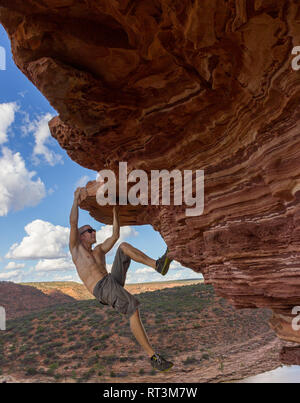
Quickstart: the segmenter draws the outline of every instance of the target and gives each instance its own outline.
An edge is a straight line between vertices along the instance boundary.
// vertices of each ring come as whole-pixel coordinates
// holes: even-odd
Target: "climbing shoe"
[[[172,368],[174,364],[171,362],[164,359],[160,354],[156,353],[150,358],[150,360],[151,364],[154,369],[161,371],[167,371]]]
[[[171,263],[173,259],[168,258],[167,253],[168,255],[168,247],[164,255],[157,260],[156,261],[156,266],[155,270],[161,274],[164,275],[166,275],[169,269],[170,263]]]

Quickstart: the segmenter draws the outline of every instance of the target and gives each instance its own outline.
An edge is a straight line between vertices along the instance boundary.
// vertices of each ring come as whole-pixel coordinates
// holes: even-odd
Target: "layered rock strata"
[[[112,169],[118,175],[119,161],[128,161],[128,173],[135,169],[142,169],[149,175],[152,170],[204,170],[205,178],[204,210],[202,216],[186,217],[185,206],[169,206],[153,205],[121,206],[121,225],[151,224],[161,234],[176,260],[195,271],[203,273],[206,282],[213,284],[217,293],[227,298],[237,308],[269,307],[275,312],[270,324],[282,338],[300,343],[300,332],[292,329],[292,308],[300,304],[300,131],[300,72],[292,69],[292,50],[300,44],[300,6],[297,0],[206,0],[202,1],[192,0],[91,0],[82,2],[71,0],[14,0],[0,0],[0,20],[10,37],[14,61],[20,69],[46,97],[59,114],[49,122],[51,133],[74,161],[92,170]],[[82,195],[81,207],[87,209],[96,220],[111,224],[111,207],[99,207],[95,199],[98,183],[89,183]]]

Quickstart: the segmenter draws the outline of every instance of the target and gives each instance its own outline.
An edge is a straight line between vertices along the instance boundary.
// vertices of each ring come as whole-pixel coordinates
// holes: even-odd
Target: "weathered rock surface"
[[[185,206],[121,206],[121,224],[151,224],[162,235],[175,259],[196,272],[202,272],[207,282],[213,284],[218,294],[227,298],[238,308],[271,307],[274,313],[272,326],[281,338],[282,314],[290,327],[289,340],[300,342],[300,331],[291,331],[292,308],[300,303],[300,145],[299,127],[300,107],[300,72],[292,69],[292,49],[300,44],[300,6],[297,0],[203,0],[147,0],[143,1],[121,0],[94,0],[79,2],[72,0],[15,0],[0,0],[0,21],[10,36],[15,63],[46,97],[59,114],[49,124],[52,134],[73,160],[90,169],[113,169],[117,175],[119,161],[128,161],[128,173],[134,169],[144,169],[148,174],[155,169],[204,170],[205,178],[204,213],[196,217],[186,217]],[[102,222],[111,223],[111,207],[99,207],[95,198],[97,183],[90,183],[83,192],[81,206]]]
[[[281,351],[280,354],[280,360],[283,364],[290,365],[300,365],[300,351],[299,347],[294,347],[284,346]]]

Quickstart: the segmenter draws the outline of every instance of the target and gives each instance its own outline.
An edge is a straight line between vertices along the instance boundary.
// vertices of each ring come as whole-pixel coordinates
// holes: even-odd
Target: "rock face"
[[[150,224],[162,235],[175,259],[196,272],[202,272],[207,282],[213,284],[217,293],[227,298],[238,308],[270,307],[274,313],[271,325],[280,337],[300,343],[300,332],[291,328],[292,308],[300,303],[300,128],[300,72],[292,69],[292,49],[300,44],[300,6],[298,0],[179,0],[93,0],[81,2],[73,0],[46,0],[39,2],[32,0],[0,0],[0,20],[10,37],[15,63],[46,97],[59,114],[48,123],[52,134],[73,160],[85,167],[96,170],[111,169],[118,175],[119,160],[128,162],[128,173],[135,169],[142,169],[150,176],[150,170],[175,169],[204,170],[205,180],[204,210],[202,216],[188,217],[185,213],[186,206],[170,206],[152,205],[122,206],[120,211],[121,225]],[[102,222],[111,223],[111,207],[100,207],[95,199],[98,183],[89,183],[82,195],[81,207],[90,211],[91,215]]]
[[[299,347],[291,347],[285,346],[281,349],[280,356],[280,360],[283,364],[290,365],[300,365],[300,351]]]

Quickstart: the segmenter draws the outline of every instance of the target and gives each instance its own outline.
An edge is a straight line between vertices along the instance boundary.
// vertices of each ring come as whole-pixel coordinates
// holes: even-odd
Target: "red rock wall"
[[[228,298],[237,308],[270,307],[274,312],[272,326],[282,338],[281,314],[291,323],[291,307],[300,304],[300,138],[299,120],[300,112],[300,72],[291,69],[292,49],[300,44],[300,6],[298,0],[179,0],[97,0],[86,2],[70,0],[45,0],[39,3],[32,0],[0,1],[0,21],[10,36],[15,63],[46,97],[59,114],[49,124],[52,134],[73,160],[90,169],[98,170],[109,168],[118,173],[118,161],[127,161],[129,173],[132,169],[143,169],[148,173],[154,169],[203,169],[205,176],[204,214],[197,217],[186,217],[185,206],[135,206],[121,207],[121,224],[150,224],[161,233],[175,259],[196,272],[202,272],[207,282],[213,284],[218,294]],[[102,222],[111,223],[111,209],[97,206],[95,198],[96,184],[89,183],[80,206],[86,209],[97,219],[104,215]],[[300,332],[293,331],[289,339],[300,341]]]

